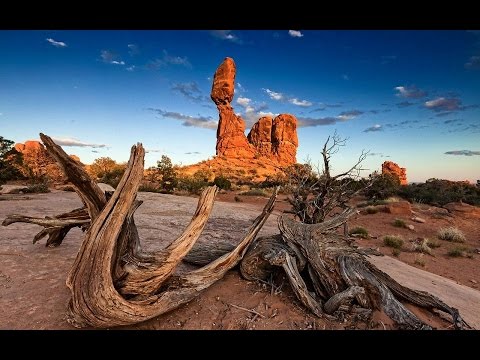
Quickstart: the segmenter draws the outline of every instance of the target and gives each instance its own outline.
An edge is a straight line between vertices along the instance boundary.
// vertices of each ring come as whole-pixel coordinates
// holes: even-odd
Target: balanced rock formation
[[[388,174],[396,176],[400,180],[400,184],[403,185],[407,185],[407,183],[406,168],[402,168],[398,166],[399,165],[391,161],[385,161],[382,165],[382,174]]]
[[[254,148],[249,143],[245,135],[245,123],[242,118],[235,114],[231,105],[234,94],[234,85],[236,70],[234,61],[230,58],[226,58],[216,71],[214,77],[211,94],[211,98],[215,103],[219,112],[219,121],[217,131],[216,155],[235,158],[254,158],[255,154]]]
[[[234,94],[234,86],[236,71],[236,67],[233,59],[227,57],[217,69],[215,73],[211,93],[211,97],[217,106],[219,113],[219,122],[217,130],[217,137],[216,152],[217,156],[234,159],[242,159],[263,158],[280,166],[286,166],[296,163],[296,153],[298,145],[297,129],[297,119],[291,114],[281,114],[274,118],[268,117],[262,117],[253,125],[249,135],[245,137],[245,123],[243,119],[235,114],[231,104]]]

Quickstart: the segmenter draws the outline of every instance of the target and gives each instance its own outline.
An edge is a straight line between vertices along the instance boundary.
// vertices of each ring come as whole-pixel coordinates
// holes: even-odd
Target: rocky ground
[[[480,279],[479,256],[475,249],[480,248],[480,235],[477,230],[479,218],[457,211],[450,214],[429,206],[413,206],[414,214],[399,215],[380,211],[374,214],[359,214],[351,220],[350,227],[359,225],[369,230],[370,238],[356,240],[359,246],[378,248],[380,252],[391,256],[377,257],[371,261],[399,281],[417,288],[431,291],[448,303],[459,308],[467,321],[480,329],[480,318],[476,310],[480,305],[480,292],[476,290]],[[72,329],[65,321],[65,310],[70,295],[64,281],[80,245],[82,234],[77,228],[71,231],[59,248],[46,248],[43,242],[32,245],[32,238],[41,228],[31,224],[13,224],[0,230],[0,329]],[[205,291],[194,300],[174,311],[143,323],[128,327],[138,329],[334,329],[357,328],[392,329],[394,324],[384,315],[376,312],[370,324],[351,322],[332,322],[316,318],[306,311],[296,300],[286,280],[281,277],[269,283],[250,282],[242,279],[237,270],[232,270],[220,281]],[[158,250],[179,235],[192,216],[196,205],[197,198],[140,192],[139,197],[145,203],[137,210],[136,220],[143,246]],[[235,202],[233,193],[219,194],[210,219],[199,241],[214,241],[221,238],[237,242],[266,202],[266,198],[241,196],[243,202]],[[55,215],[82,205],[75,193],[54,190],[49,194],[0,195],[0,220],[13,213],[35,216]],[[432,256],[409,251],[410,241],[420,237],[434,238],[439,227],[456,226],[466,234],[467,242],[461,245],[472,250],[463,257],[453,258],[447,255],[448,251],[457,244],[438,240],[441,246],[433,250]],[[391,257],[393,249],[383,246],[383,235],[400,234],[407,241],[397,259]],[[277,233],[276,217],[288,207],[284,197],[280,197],[275,210],[260,234]],[[422,310],[410,307],[425,321],[438,328],[450,328],[449,323]],[[395,218],[402,218],[408,224],[414,225],[414,230],[394,227],[392,223]],[[425,223],[412,222],[411,217],[416,215],[424,219]],[[183,265],[181,271],[187,268]]]

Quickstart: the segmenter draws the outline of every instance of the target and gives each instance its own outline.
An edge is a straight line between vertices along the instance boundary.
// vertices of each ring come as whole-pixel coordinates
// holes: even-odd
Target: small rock
[[[410,230],[414,231],[414,229],[415,229],[413,225],[409,224],[408,226],[407,224],[407,228]]]
[[[425,219],[415,216],[411,218],[411,220],[419,223],[425,223]]]
[[[474,283],[472,284],[477,284],[477,281],[473,279],[470,280],[470,282]]]
[[[216,296],[216,300],[219,301],[220,299],[220,297],[218,296]]]

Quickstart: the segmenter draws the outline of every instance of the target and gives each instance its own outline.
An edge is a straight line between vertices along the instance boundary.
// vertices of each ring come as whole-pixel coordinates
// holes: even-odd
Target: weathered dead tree
[[[116,190],[108,201],[105,195],[87,173],[47,136],[39,134],[48,151],[57,161],[83,201],[91,222],[66,281],[71,293],[71,298],[68,310],[68,322],[77,327],[91,326],[101,328],[138,323],[172,310],[194,298],[201,291],[221,279],[228,270],[238,264],[273,209],[276,193],[271,198],[260,215],[255,220],[246,235],[234,249],[206,265],[182,275],[174,274],[174,270],[191,248],[200,235],[209,217],[217,190],[217,187],[209,187],[201,194],[196,211],[190,223],[181,235],[162,251],[155,253],[149,253],[141,251],[138,233],[132,216],[141,203],[135,199],[143,173],[145,152],[141,144],[132,147],[131,154],[125,173]],[[70,226],[87,225],[84,212],[76,210],[78,216],[44,219],[10,216],[2,225],[8,225],[14,222],[28,222],[46,226],[43,232],[62,231],[57,237],[56,243],[60,243]]]
[[[403,286],[369,262],[367,257],[371,251],[356,248],[348,238],[336,231],[338,227],[342,226],[356,210],[349,208],[338,216],[318,224],[304,224],[285,216],[279,216],[278,221],[280,235],[258,238],[250,247],[240,264],[241,273],[245,279],[266,281],[281,270],[286,274],[290,284],[299,301],[318,317],[334,319],[345,314],[361,314],[369,316],[372,310],[383,310],[401,329],[432,329],[429,325],[422,321],[402,304],[399,299],[429,310],[437,309],[451,315],[455,329],[460,329],[469,326],[461,318],[458,310],[449,306],[436,297],[426,292],[413,290]],[[210,261],[223,250],[230,251],[234,246],[225,244],[204,244],[195,248],[186,256],[185,261],[200,265]]]
[[[230,269],[240,263],[240,271],[245,279],[266,281],[277,272],[285,273],[299,301],[317,316],[333,319],[346,313],[369,314],[375,309],[383,310],[401,329],[430,329],[398,300],[403,300],[430,310],[438,309],[451,315],[456,329],[468,326],[460,317],[459,312],[431,294],[404,287],[370,263],[367,258],[368,251],[356,248],[347,236],[338,233],[337,229],[346,223],[355,210],[347,208],[340,214],[317,224],[305,224],[282,215],[278,220],[280,234],[254,239],[272,211],[276,196],[276,191],[237,246],[221,242],[194,246],[204,227],[212,209],[217,187],[207,188],[201,195],[193,218],[182,234],[162,251],[154,253],[142,251],[133,216],[135,211],[141,204],[136,197],[143,171],[144,150],[141,144],[132,147],[130,159],[125,172],[115,192],[107,197],[81,167],[47,136],[39,134],[48,152],[56,159],[84,203],[86,207],[51,218],[34,218],[16,215],[8,217],[3,223],[26,222],[42,225],[46,228],[35,236],[35,241],[48,234],[51,246],[58,246],[72,226],[88,228],[66,282],[71,292],[67,320],[76,327],[91,326],[101,328],[138,323],[172,310],[194,298],[201,291],[220,279]],[[176,267],[182,260],[199,265],[198,269],[182,274],[175,274]]]

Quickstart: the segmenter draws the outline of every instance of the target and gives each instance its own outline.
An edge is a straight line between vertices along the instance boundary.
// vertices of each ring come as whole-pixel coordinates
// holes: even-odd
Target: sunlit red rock
[[[397,164],[391,161],[385,161],[382,165],[382,174],[388,174],[393,175],[399,178],[401,186],[402,185],[407,185],[407,183],[406,168],[402,168]]]

